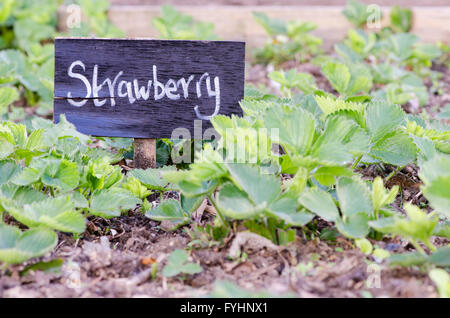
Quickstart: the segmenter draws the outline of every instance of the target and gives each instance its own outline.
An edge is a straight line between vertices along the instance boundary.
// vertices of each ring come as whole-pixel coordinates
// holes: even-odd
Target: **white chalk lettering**
[[[220,80],[218,76],[212,77],[208,72],[204,72],[195,83],[195,93],[189,90],[191,81],[194,81],[195,76],[191,75],[186,78],[182,77],[177,80],[170,78],[165,81],[158,80],[158,68],[154,64],[152,68],[152,79],[147,80],[146,84],[140,86],[137,78],[130,81],[118,79],[125,74],[123,71],[118,72],[113,79],[108,77],[100,81],[99,65],[95,64],[93,68],[91,81],[84,75],[80,72],[73,71],[77,66],[86,72],[86,66],[82,61],[78,60],[72,63],[68,69],[68,76],[79,80],[83,83],[86,89],[86,94],[84,98],[79,96],[73,97],[71,92],[67,93],[68,102],[75,107],[81,107],[85,105],[89,98],[93,98],[94,106],[101,107],[105,105],[109,99],[111,107],[116,105],[116,97],[121,98],[127,98],[130,104],[140,100],[146,101],[151,98],[156,101],[163,99],[165,97],[170,100],[180,100],[182,95],[184,99],[188,99],[190,93],[196,94],[197,99],[202,98],[202,90],[208,94],[204,98],[215,97],[215,103],[214,112],[210,115],[205,115],[201,113],[198,105],[194,106],[194,111],[198,119],[205,120],[209,120],[220,112]],[[110,95],[101,94],[101,92],[106,86]]]
[[[90,96],[92,91],[91,86],[88,79],[83,75],[76,73],[73,72],[73,68],[78,65],[78,66],[82,67],[83,71],[85,71],[85,67],[84,63],[78,60],[79,61],[74,61],[70,66],[68,70],[68,76],[72,78],[76,78],[82,81],[86,87],[86,98],[79,102],[73,101],[75,100],[71,99],[72,96],[71,92],[67,92],[68,101],[70,104],[76,107],[81,107],[86,104],[87,100]]]
[[[148,79],[147,90],[145,90],[145,86],[143,86],[139,88],[138,81],[137,79],[134,79],[133,83],[134,85],[134,90],[136,98],[138,101],[141,97],[142,98],[147,101],[150,95],[150,89],[152,82],[153,81],[149,80]]]

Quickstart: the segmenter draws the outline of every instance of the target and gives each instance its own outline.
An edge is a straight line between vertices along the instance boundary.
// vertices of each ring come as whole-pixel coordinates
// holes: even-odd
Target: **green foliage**
[[[75,206],[68,196],[63,196],[55,198],[50,198],[33,202],[29,204],[19,205],[17,201],[0,197],[0,203],[4,210],[6,211],[18,221],[29,227],[46,227],[64,232],[81,233],[85,231],[85,219],[80,213],[75,211]]]
[[[254,57],[257,63],[262,63],[267,64],[271,63],[278,65],[289,60],[294,60],[303,62],[320,53],[321,51],[320,47],[322,43],[321,39],[310,34],[317,26],[310,22],[292,21],[286,22],[282,20],[269,18],[265,13],[259,12],[254,12],[253,17],[265,30],[268,36],[267,42],[265,46],[254,53]]]
[[[168,261],[162,272],[163,276],[168,277],[172,277],[176,276],[180,274],[195,274],[199,273],[203,270],[201,266],[196,263],[189,262],[188,259],[189,257],[186,251],[178,249],[173,251],[171,255],[169,256]]]
[[[342,13],[349,21],[357,27],[361,27],[366,24],[367,21],[370,15],[370,13],[366,5],[363,3],[353,0],[349,0],[346,5]]]
[[[450,264],[450,246],[444,246],[439,248],[429,256],[419,251],[407,253],[400,254],[396,254],[392,255],[387,259],[390,265],[395,266],[430,266],[430,265],[442,267],[448,267]]]
[[[409,33],[412,25],[412,12],[408,9],[404,9],[393,5],[390,15],[391,24],[377,32],[366,32],[360,28],[365,26],[370,13],[369,7],[364,4],[352,0],[348,2],[344,15],[359,28],[350,30],[348,36],[343,42],[335,45],[335,51],[345,63],[363,65],[369,72],[375,84],[386,84],[380,87],[375,86],[371,93],[375,97],[385,99],[392,103],[401,104],[418,101],[420,106],[424,106],[428,100],[427,89],[423,82],[422,78],[437,75],[430,69],[433,60],[437,59],[443,54],[437,45],[420,43],[418,37]],[[337,85],[345,86],[344,81]]]
[[[390,15],[391,25],[395,32],[409,32],[412,26],[412,11],[408,9],[402,8],[398,6],[393,6],[390,13]]]
[[[117,187],[113,187],[115,188],[98,190],[93,193],[90,200],[89,212],[94,215],[100,216],[106,218],[110,218],[120,216],[122,211],[127,211],[133,208],[142,201],[127,190]]]
[[[349,67],[343,63],[337,62],[329,62],[323,66],[322,71],[336,91],[338,91],[340,95],[349,96],[359,93],[366,93],[372,88],[372,78],[369,70],[361,64],[362,65],[353,65]]]
[[[416,248],[418,250],[423,252],[423,250],[417,242],[421,241],[434,252],[435,248],[430,241],[431,236],[433,236],[435,228],[438,222],[438,218],[433,214],[428,214],[426,213],[416,206],[407,203],[404,207],[409,218],[405,218],[398,216],[394,216],[380,219],[375,221],[371,221],[370,225],[378,231],[402,236],[409,240]]]
[[[20,105],[37,106],[36,113],[40,115],[49,115],[53,104],[54,50],[53,38],[57,35],[57,10],[62,0],[20,0],[14,1],[6,0],[1,2],[0,25],[0,64],[0,116],[4,119],[24,118],[26,115],[22,108],[13,108],[13,101]],[[80,27],[70,29],[70,36],[90,36],[94,34],[98,37],[123,37],[124,33],[112,25],[109,21],[106,14],[109,4],[108,0],[78,0],[87,22],[82,22]]]
[[[109,8],[110,4],[108,0],[77,0],[77,2],[81,7],[83,14],[86,17],[86,21],[82,21],[80,26],[76,28],[72,28],[70,32],[72,36],[87,37],[94,35],[97,37],[114,38],[119,38],[125,36],[124,32],[118,28],[108,20],[107,12]]]
[[[450,298],[450,276],[445,270],[439,269],[432,269],[429,273],[429,275],[430,279],[434,282],[437,287],[439,294],[441,298]]]
[[[160,38],[165,39],[190,40],[217,40],[218,38],[214,33],[214,24],[206,22],[195,22],[192,17],[184,14],[178,11],[171,5],[163,5],[161,8],[161,16],[152,19],[152,25],[160,32]]]
[[[369,255],[372,253],[373,249],[373,247],[369,240],[365,239],[366,238],[363,238],[355,240],[355,244],[364,254]]]
[[[450,216],[450,159],[448,155],[435,155],[431,160],[424,162],[420,169],[419,176],[424,183],[421,187],[421,189],[433,208],[443,216],[449,218]]]
[[[158,206],[148,208],[144,206],[144,211],[146,216],[151,219],[158,221],[170,221],[173,225],[169,230],[174,230],[185,224],[189,222],[191,218],[190,211],[186,211],[181,207],[180,202],[174,199],[163,200]]]
[[[53,96],[53,56],[54,46],[49,42],[56,34],[58,0],[42,1],[21,0],[13,1],[3,1],[0,19],[0,70],[0,75],[3,79],[0,83],[8,84],[0,90],[0,115],[7,116],[9,106],[20,97],[14,87],[25,87],[24,95],[30,104],[38,103],[42,109],[49,109]]]
[[[22,232],[15,227],[2,224],[0,224],[0,261],[7,265],[21,263],[31,258],[38,257],[50,252],[57,245],[57,237],[55,233],[50,230],[42,228],[35,228]]]
[[[291,89],[296,88],[306,94],[312,93],[318,89],[313,76],[308,73],[297,73],[295,69],[292,69],[286,72],[280,71],[274,71],[269,74],[269,78],[273,80],[281,85],[281,91],[285,93],[287,97],[291,97]]]
[[[122,184],[122,187],[128,190],[137,197],[141,199],[144,199],[149,196],[153,192],[150,190],[148,190],[146,186],[143,186],[139,180],[133,177],[129,177],[126,182]]]
[[[77,234],[83,233],[85,229],[85,218],[89,215],[96,215],[108,218],[119,215],[123,212],[135,208],[149,192],[137,179],[130,177],[124,182],[120,167],[110,164],[121,160],[122,156],[107,149],[89,147],[92,142],[91,138],[76,131],[74,126],[62,116],[58,125],[41,118],[33,119],[28,128],[24,125],[6,121],[0,124],[0,212],[9,214],[17,221],[33,230],[38,229],[54,230]],[[8,264],[14,262],[14,255],[19,255],[17,262],[21,262],[29,258],[40,256],[39,250],[34,253],[14,250],[12,256],[4,261]]]

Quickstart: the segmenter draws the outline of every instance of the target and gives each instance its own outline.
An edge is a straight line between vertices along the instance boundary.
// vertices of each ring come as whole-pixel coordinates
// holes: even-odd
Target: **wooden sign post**
[[[154,40],[58,38],[55,41],[55,72],[54,121],[59,121],[59,114],[65,114],[68,121],[74,124],[79,132],[96,136],[119,137],[134,137],[135,167],[141,168],[156,167],[156,145],[155,138],[171,138],[175,128],[187,128],[194,139],[194,120],[201,120],[203,130],[211,127],[210,120],[215,115],[243,114],[238,104],[244,94],[244,71],[245,43],[228,41],[186,41]]]

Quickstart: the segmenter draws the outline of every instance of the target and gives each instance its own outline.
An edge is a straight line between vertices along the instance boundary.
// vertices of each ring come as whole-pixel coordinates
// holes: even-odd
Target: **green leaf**
[[[343,165],[353,161],[353,156],[360,155],[369,150],[369,139],[363,130],[354,121],[341,118],[338,116],[333,116],[328,118],[323,132],[318,138],[311,149],[310,154],[313,158],[317,158],[322,163],[328,165]]]
[[[406,266],[412,266],[425,264],[427,260],[426,256],[419,252],[413,252],[411,253],[395,254],[391,255],[388,259],[388,263],[391,265]]]
[[[265,126],[269,129],[278,129],[279,141],[289,151],[299,154],[305,154],[311,146],[313,141],[315,130],[315,120],[313,115],[309,112],[300,108],[296,108],[291,110],[279,106],[275,107],[272,107],[268,109],[264,117]],[[273,142],[277,142],[277,140],[273,140]]]
[[[7,86],[3,87],[0,87],[0,115],[7,112],[7,107],[17,100],[19,99],[19,93],[17,89],[18,88]]]
[[[338,229],[341,233],[347,237],[352,238],[364,238],[369,232],[369,226],[368,224],[369,218],[367,214],[362,212],[345,217],[345,221],[339,218],[336,221],[336,225]]]
[[[259,168],[244,164],[228,164],[226,165],[235,184],[237,185],[248,194],[250,200],[256,205],[264,205],[266,206],[277,198],[281,191],[281,183],[278,178],[273,175],[263,174]]]
[[[91,214],[96,215],[101,217],[110,218],[120,216],[121,212],[129,210],[134,208],[137,204],[141,203],[141,200],[137,198],[128,191],[124,189],[116,188],[109,189],[104,189],[96,191],[92,196],[90,200],[90,206],[89,210]]]
[[[437,287],[439,294],[441,298],[450,298],[450,276],[445,270],[441,269],[434,269],[430,270],[429,275],[430,279],[434,282]]]
[[[292,197],[288,196],[283,196],[270,205],[267,212],[268,214],[276,217],[282,220],[287,224],[293,226],[303,226],[310,222],[314,216],[314,215],[304,210],[297,211],[299,205],[296,199]]]
[[[189,222],[190,221],[190,217],[184,213],[178,201],[174,199],[170,199],[163,201],[158,205],[150,210],[144,211],[146,216],[151,219],[158,221],[168,221],[173,222],[175,226],[172,230],[176,229],[176,228]]]
[[[367,9],[367,5],[361,2],[360,2],[353,0],[349,0],[346,5],[342,13],[347,19],[357,27],[359,27],[363,26],[366,22],[370,14],[370,13]]]
[[[378,175],[373,182],[372,189],[372,201],[374,210],[377,211],[386,205],[393,203],[395,199],[398,192],[399,188],[397,185],[392,187],[391,191],[387,191],[384,187],[382,178]]]
[[[195,263],[189,263],[181,266],[180,271],[186,274],[195,274],[199,273],[203,271],[203,269],[199,264]]]
[[[350,177],[354,174],[353,173],[349,168],[343,167],[335,166],[337,167],[321,167],[317,169],[313,176],[319,183],[325,186],[331,186],[335,184],[336,182],[336,178],[338,177],[345,176]]]
[[[166,277],[172,277],[177,275],[181,273],[190,274],[195,274],[200,272],[203,270],[201,266],[195,263],[188,262],[188,255],[186,251],[178,249],[175,249],[171,254],[168,259],[168,263],[163,269],[162,274]]]
[[[433,264],[438,266],[445,267],[449,267],[450,265],[450,245],[448,245],[439,248],[429,256],[428,257],[428,261]]]
[[[25,204],[23,207],[17,206],[13,201],[3,201],[2,204],[6,211],[14,217],[18,221],[30,227],[44,226],[64,232],[77,233],[82,233],[85,229],[85,219],[79,212],[74,211],[74,205],[68,196],[66,197],[50,198],[29,204]]]
[[[257,22],[262,26],[269,35],[284,34],[288,31],[287,30],[286,24],[283,20],[279,19],[270,19],[265,13],[261,12],[253,12],[253,16],[256,21]]]
[[[413,52],[413,45],[420,39],[416,35],[409,33],[399,33],[391,35],[387,39],[387,43],[390,47],[389,46],[389,51],[397,61],[401,61],[405,60],[409,58]]]
[[[14,161],[10,160],[2,160],[4,161],[0,161],[0,185],[7,183],[10,180],[18,173],[20,172],[20,166],[17,165]]]
[[[29,135],[26,141],[25,148],[28,150],[32,150],[30,151],[41,149],[43,146],[42,141],[42,137],[44,130],[42,129],[36,129]]]
[[[375,143],[370,151],[369,155],[374,158],[381,160],[383,162],[398,166],[404,166],[414,161],[416,157],[417,149],[413,141],[406,132],[402,131],[393,131],[385,136]]]
[[[8,199],[13,201],[16,206],[21,206],[46,199],[48,196],[41,192],[32,188],[28,187],[21,187],[11,184],[7,184],[0,187],[0,202],[2,202],[2,199]]]
[[[12,141],[6,136],[2,134],[0,129],[0,160],[6,158],[14,152],[14,146]]]
[[[78,185],[79,179],[79,173],[78,168],[76,163],[64,159],[60,160],[55,160],[49,159],[48,164],[45,171],[41,177],[43,184],[61,189],[62,191],[66,191],[74,189]]]
[[[141,199],[144,199],[149,196],[152,192],[151,190],[148,190],[146,186],[143,186],[139,180],[133,177],[128,177],[126,182],[121,184],[122,188],[124,188],[128,190],[132,193],[137,197]]]
[[[31,167],[27,167],[21,171],[14,176],[11,181],[14,184],[24,186],[32,184],[38,181],[39,181],[40,178],[43,171],[38,171],[40,170]]]
[[[438,221],[437,217],[431,214],[429,215],[421,210],[416,206],[406,203],[404,206],[409,219],[402,218],[398,216],[379,219],[378,220],[369,222],[370,226],[379,231],[384,233],[388,233],[396,235],[400,235],[410,240],[414,241],[419,240],[430,246],[429,240],[433,233]]]
[[[368,240],[365,238],[360,238],[362,239],[357,239],[355,240],[355,244],[364,254],[369,255],[371,254],[373,249],[372,245],[369,240]]]
[[[156,169],[134,169],[129,172],[128,175],[136,178],[137,179],[148,188],[154,190],[163,191],[167,191],[166,186],[167,188],[168,182],[162,177],[162,172],[173,171],[173,169],[163,168]]]
[[[258,215],[262,213],[266,205],[259,206],[255,206],[253,202],[251,202],[247,194],[231,183],[226,183],[220,190],[217,197],[217,204],[221,210],[225,215],[234,219],[246,219],[251,218]]]
[[[43,261],[33,264],[26,266],[24,270],[20,272],[20,276],[24,276],[28,275],[31,271],[35,272],[38,271],[42,271],[45,273],[61,274],[61,269],[64,264],[64,260],[61,258],[59,258],[48,261]]]
[[[42,228],[36,228],[23,232],[12,226],[0,224],[0,261],[6,264],[16,264],[21,263],[31,258],[38,257],[50,252],[57,245],[57,235],[53,231]]]
[[[357,118],[355,115],[355,121],[361,125],[362,123],[362,117],[365,111],[365,105],[362,103],[348,101],[341,99],[328,96],[322,96],[316,95],[314,98],[320,108],[325,115],[326,116],[345,110],[346,111],[352,111],[358,113]]]
[[[396,5],[391,8],[390,16],[391,24],[392,28],[397,32],[409,32],[412,26],[412,12],[410,9],[402,8],[401,7]]]
[[[339,213],[335,204],[330,194],[324,191],[317,188],[308,188],[299,196],[299,201],[304,207],[313,212],[322,218],[328,221],[335,221],[339,217]]]
[[[376,142],[403,123],[405,114],[404,113],[400,106],[384,102],[372,102],[367,106],[366,115],[366,121],[367,129],[371,136],[371,141]]]
[[[435,230],[434,233],[435,236],[439,236],[443,237],[450,238],[450,220],[446,220],[445,222],[438,224],[438,225]]]
[[[308,73],[298,73],[296,69],[292,69],[286,72],[280,71],[274,71],[269,74],[269,78],[276,82],[280,83],[282,87],[289,88],[287,89],[297,88],[305,94],[310,94],[318,90],[314,77]]]
[[[437,211],[448,218],[450,217],[450,164],[450,160],[449,156],[443,155],[435,155],[431,160],[427,161],[420,166],[419,177],[425,183],[420,187],[426,198],[430,201],[430,205]]]
[[[342,63],[329,62],[322,67],[322,72],[336,91],[338,91],[341,95],[345,95],[349,86],[351,77],[350,71],[346,65]]]
[[[339,204],[342,212],[344,216],[351,216],[363,212],[368,216],[373,216],[373,209],[372,204],[369,193],[366,186],[362,180],[356,177],[351,178],[347,177],[341,177],[338,181],[336,188],[336,193],[339,200]]]

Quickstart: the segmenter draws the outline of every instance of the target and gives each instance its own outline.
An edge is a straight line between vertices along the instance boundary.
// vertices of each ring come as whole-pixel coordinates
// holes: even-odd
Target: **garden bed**
[[[121,0],[115,0],[107,15],[119,30],[106,19],[106,11],[96,16],[95,7],[81,30],[70,30],[100,37],[159,37],[167,39],[212,39],[243,40],[247,42],[246,95],[241,105],[247,117],[238,120],[223,116],[211,120],[217,130],[234,127],[237,135],[246,135],[249,127],[278,128],[282,133],[276,137],[263,135],[274,150],[255,164],[236,165],[220,162],[218,151],[205,142],[205,157],[190,164],[174,165],[169,155],[178,141],[158,139],[156,148],[158,169],[140,170],[133,161],[133,148],[131,139],[97,138],[79,134],[69,122],[51,123],[51,93],[53,56],[34,56],[52,41],[39,39],[31,51],[28,41],[0,52],[0,67],[11,57],[29,59],[16,77],[2,77],[11,94],[0,136],[1,149],[0,203],[5,246],[0,245],[0,256],[10,261],[0,273],[0,297],[235,297],[240,296],[349,297],[448,297],[450,283],[442,287],[431,271],[448,279],[449,262],[448,183],[450,104],[450,46],[441,43],[440,48],[427,44],[450,38],[450,8],[444,0],[430,6],[424,1],[413,1],[414,23],[405,11],[396,13],[408,22],[393,22],[389,15],[390,7],[383,7],[385,28],[372,37],[367,27],[354,16],[347,20],[342,14],[342,0],[317,1],[313,6],[304,1],[279,0],[274,7],[264,0],[256,0],[246,7],[241,0],[222,0],[214,7],[201,0],[193,1],[194,6],[177,6],[182,13],[191,15],[195,21],[212,22],[215,26],[194,23],[166,25],[178,13],[169,7],[166,19],[150,28],[152,19],[161,15],[160,1],[133,0],[128,6]],[[5,244],[32,231],[46,233],[54,242],[34,254]],[[287,24],[270,18],[317,22],[317,30],[308,24]],[[66,6],[58,9],[60,29],[65,32]],[[39,73],[37,89],[26,80]],[[265,12],[271,17],[253,15],[254,11]],[[177,264],[173,259],[178,252],[183,260]],[[268,170],[266,159],[278,170]],[[409,32],[420,35],[422,43]],[[351,21],[357,25],[351,32]]]
[[[46,274],[39,271],[20,277],[18,271],[24,266],[13,268],[12,277],[0,277],[0,297],[204,297],[210,294],[225,297],[236,296],[231,288],[228,294],[223,292],[224,286],[215,284],[216,280],[226,280],[250,291],[268,290],[274,295],[304,297],[437,297],[434,285],[425,273],[417,269],[399,268],[390,268],[384,265],[368,266],[367,256],[354,248],[352,243],[341,237],[331,244],[317,240],[307,241],[300,238],[295,242],[285,247],[277,247],[257,242],[253,236],[243,249],[248,255],[248,259],[240,262],[232,261],[228,256],[230,246],[235,238],[231,237],[227,246],[219,249],[215,248],[195,249],[192,254],[192,260],[202,265],[204,271],[185,280],[161,278],[151,280],[151,266],[155,261],[164,266],[170,253],[176,249],[183,249],[192,240],[182,231],[168,233],[160,229],[157,222],[152,221],[136,211],[113,220],[95,219],[88,222],[88,230],[83,239],[77,240],[62,234],[57,248],[48,259],[62,258],[65,264],[59,274]],[[391,252],[404,252],[410,250],[410,246],[398,240],[386,240],[375,243]],[[204,217],[198,221],[203,223],[209,219],[206,211]],[[448,244],[448,239],[440,244]]]

